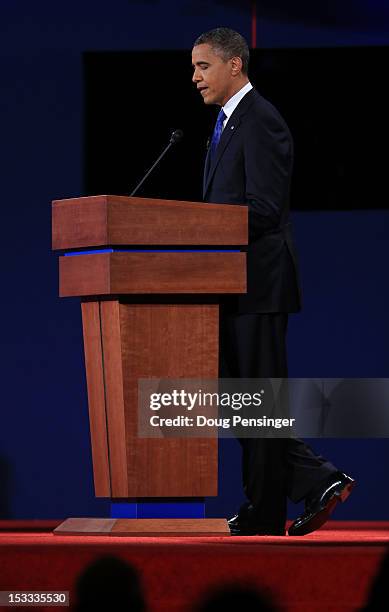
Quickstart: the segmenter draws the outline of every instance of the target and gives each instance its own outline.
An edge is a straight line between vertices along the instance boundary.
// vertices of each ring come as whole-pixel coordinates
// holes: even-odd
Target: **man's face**
[[[216,104],[223,106],[234,93],[235,80],[233,74],[232,60],[225,61],[213,51],[212,47],[208,44],[201,44],[194,47],[192,51],[192,65],[194,69],[194,73],[192,79],[203,98],[205,104]]]

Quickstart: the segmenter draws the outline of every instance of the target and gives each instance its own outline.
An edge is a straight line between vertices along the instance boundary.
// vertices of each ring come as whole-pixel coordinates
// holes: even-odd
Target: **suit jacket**
[[[205,166],[203,192],[204,201],[237,205],[249,205],[249,244],[247,250],[247,293],[229,301],[233,310],[240,313],[296,312],[300,309],[301,299],[296,256],[289,219],[289,197],[293,158],[293,141],[287,125],[276,109],[254,89],[244,96],[228,120],[212,161],[208,150]]]

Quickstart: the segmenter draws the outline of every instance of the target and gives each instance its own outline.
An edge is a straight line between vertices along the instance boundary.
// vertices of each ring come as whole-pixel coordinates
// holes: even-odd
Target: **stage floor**
[[[356,610],[365,603],[371,582],[389,545],[389,522],[353,522],[331,521],[319,531],[305,537],[233,537],[136,538],[97,536],[60,536],[50,533],[61,521],[12,522],[0,520],[0,590],[70,591],[70,600],[74,602],[73,588],[76,578],[89,563],[103,555],[116,555],[138,568],[150,612],[168,611],[179,612],[189,611],[209,589],[223,584],[242,583],[254,585],[272,592],[281,609],[293,612],[328,612]]]

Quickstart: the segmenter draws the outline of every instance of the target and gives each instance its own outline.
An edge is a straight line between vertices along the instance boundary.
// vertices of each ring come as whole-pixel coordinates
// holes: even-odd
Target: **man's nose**
[[[198,69],[195,69],[193,74],[192,81],[196,83],[197,82],[202,79],[201,78],[201,77],[197,70]]]

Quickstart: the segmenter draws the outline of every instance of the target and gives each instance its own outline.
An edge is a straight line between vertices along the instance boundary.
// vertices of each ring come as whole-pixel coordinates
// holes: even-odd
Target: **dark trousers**
[[[336,469],[331,463],[321,456],[315,454],[311,447],[299,439],[293,438],[275,439],[263,438],[253,439],[239,439],[242,446],[242,473],[244,490],[250,504],[255,510],[256,520],[264,525],[282,524],[286,517],[286,497],[298,503],[329,477]],[[283,313],[257,314],[233,314],[221,308],[220,329],[220,376],[235,378],[284,378],[288,376],[287,364],[286,339],[288,315]]]

